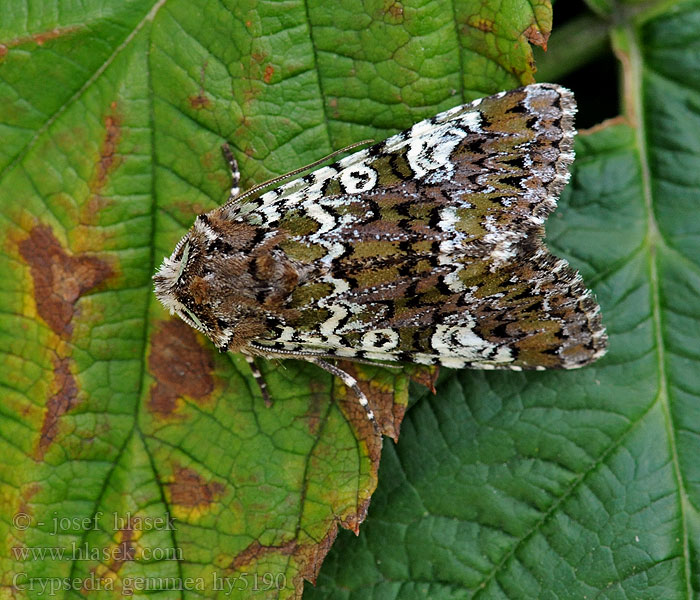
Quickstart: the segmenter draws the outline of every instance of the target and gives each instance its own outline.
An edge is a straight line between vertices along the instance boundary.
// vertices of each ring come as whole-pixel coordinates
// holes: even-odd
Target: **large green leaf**
[[[303,577],[314,578],[340,524],[357,532],[375,485],[379,448],[344,389],[315,368],[290,361],[264,368],[276,405],[266,409],[242,358],[217,354],[206,340],[162,311],[152,296],[150,275],[198,213],[220,204],[230,181],[218,146],[231,142],[247,186],[294,168],[358,139],[383,137],[439,110],[483,94],[533,81],[530,42],[545,43],[551,22],[545,0],[460,2],[262,2],[157,0],[62,2],[3,0],[0,27],[0,191],[2,223],[0,348],[4,354],[0,411],[1,597],[40,598],[42,587],[72,577],[77,591],[59,590],[57,596],[81,596],[100,578],[115,588],[91,595],[110,597],[146,586],[160,597],[293,597],[301,591]],[[697,60],[691,51],[700,9],[695,1],[678,12],[660,10],[645,24],[624,20],[615,37],[628,60],[630,122],[580,138],[576,175],[548,229],[550,245],[579,268],[598,294],[611,337],[611,353],[600,365],[577,373],[510,374],[451,373],[444,377],[436,395],[412,408],[397,449],[388,444],[370,521],[358,538],[345,539],[323,572],[316,595],[461,597],[476,592],[513,597],[569,596],[682,597],[696,591],[697,487],[693,402],[699,392],[693,352],[697,322],[697,228],[693,228],[690,185],[699,158]],[[404,376],[388,373],[372,381],[373,393],[399,427],[408,389]],[[41,556],[42,549],[72,550],[73,544],[98,556]],[[115,531],[114,519],[152,517]]]
[[[311,598],[605,598],[664,599],[697,598],[700,593],[698,552],[700,548],[700,418],[700,219],[700,2],[693,1],[626,20],[618,13],[612,35],[625,74],[625,117],[578,136],[574,176],[547,228],[549,247],[575,264],[597,293],[611,340],[609,354],[595,365],[579,372],[514,374],[461,372],[440,382],[437,397],[425,399],[408,412],[399,446],[385,448],[377,493],[359,541],[342,535],[326,562]]]
[[[0,488],[3,548],[0,554],[0,589],[14,597],[38,597],[48,592],[74,597],[89,589],[107,597],[134,592],[207,597],[292,597],[301,594],[304,578],[314,579],[340,525],[357,532],[376,484],[381,444],[356,401],[323,371],[293,361],[264,368],[275,406],[265,408],[243,358],[221,354],[182,322],[169,318],[153,297],[151,274],[198,213],[223,202],[230,179],[219,148],[230,141],[248,185],[297,167],[347,143],[371,136],[378,138],[469,97],[533,80],[529,40],[542,41],[550,32],[547,2],[519,3],[502,12],[497,1],[477,6],[430,2],[402,3],[222,2],[89,0],[80,4],[0,1],[0,91],[2,255],[2,402],[0,406]],[[387,432],[396,438],[409,396],[406,375],[352,366],[372,399]]]

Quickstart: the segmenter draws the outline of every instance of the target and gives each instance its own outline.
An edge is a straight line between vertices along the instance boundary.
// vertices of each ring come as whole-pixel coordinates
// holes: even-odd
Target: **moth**
[[[549,252],[543,243],[544,225],[568,179],[573,158],[575,100],[570,90],[544,82],[497,94],[440,113],[382,141],[265,192],[287,175],[238,195],[238,169],[231,159],[234,186],[226,204],[199,216],[154,277],[156,294],[165,307],[211,339],[220,351],[241,352],[248,357],[293,358],[309,361],[337,376],[354,391],[372,421],[375,417],[356,381],[329,360],[347,359],[387,365],[404,362],[485,369],[574,369],[590,363],[605,353],[607,339],[596,301],[575,270]]]

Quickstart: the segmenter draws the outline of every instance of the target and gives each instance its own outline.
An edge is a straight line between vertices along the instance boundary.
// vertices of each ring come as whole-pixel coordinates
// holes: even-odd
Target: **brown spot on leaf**
[[[227,567],[227,571],[233,572],[244,569],[268,555],[293,556],[299,567],[299,574],[294,578],[294,583],[297,593],[297,597],[301,597],[304,579],[315,584],[319,571],[326,556],[337,536],[338,526],[337,522],[333,522],[324,538],[315,544],[299,544],[297,540],[291,540],[278,545],[262,545],[257,539],[235,556],[233,560]]]
[[[39,45],[42,45],[46,42],[75,32],[79,30],[80,26],[70,26],[61,28],[57,27],[49,31],[32,34],[31,38]]]
[[[170,416],[174,413],[177,407],[177,395],[171,392],[171,390],[166,386],[158,384],[151,388],[150,401],[149,399],[148,406],[149,410],[154,413],[163,418]]]
[[[38,314],[51,328],[56,334],[68,338],[72,332],[72,321],[77,300],[88,291],[100,284],[112,275],[113,271],[107,263],[93,256],[82,255],[69,255],[59,243],[48,226],[38,225],[31,230],[29,237],[18,243],[20,254],[29,266],[34,284],[34,296]]]
[[[81,590],[84,595],[95,589],[100,589],[93,586],[101,584],[107,589],[106,585],[118,578],[117,574],[125,563],[136,559],[137,549],[135,540],[140,532],[130,527],[125,527],[117,530],[115,534],[118,540],[117,543],[111,543],[108,547],[100,548],[100,551],[109,557],[109,561],[100,563],[94,568],[90,570],[96,578],[86,578]]]
[[[196,96],[192,96],[188,97],[189,105],[196,110],[207,108],[211,105],[210,99],[204,95],[204,93],[200,91]]]
[[[206,78],[206,69],[208,65],[208,61],[204,61],[200,69],[200,80],[199,91],[196,96],[189,96],[188,99],[190,106],[196,110],[207,108],[211,105],[211,100],[204,94],[204,86]]]
[[[494,30],[494,24],[493,20],[474,15],[468,22],[471,26],[485,33],[492,33]]]
[[[198,202],[173,201],[169,206],[175,209],[181,213],[184,218],[189,218],[193,215],[197,215],[208,211],[211,207],[209,206],[205,207],[202,203]]]
[[[50,30],[19,37],[0,43],[0,58],[7,54],[9,48],[21,46],[30,43],[34,43],[40,46],[49,41],[55,39],[71,34],[83,28],[82,26],[69,26],[67,27],[57,27]]]
[[[117,111],[117,102],[112,102],[110,106],[110,111],[104,118],[105,134],[100,151],[100,157],[97,166],[96,173],[90,183],[90,189],[95,194],[100,192],[106,183],[107,176],[117,165],[117,159],[116,152],[122,133],[122,115]]]
[[[244,102],[249,103],[253,102],[263,91],[260,85],[247,85],[243,91]]]
[[[205,349],[199,344],[195,331],[180,319],[172,319],[160,323],[152,339],[152,345],[149,360],[149,370],[156,380],[156,384],[151,387],[148,407],[151,412],[163,417],[171,415],[175,409],[178,398],[184,396],[199,400],[207,398],[214,388],[212,372],[214,366],[211,352]]]
[[[41,491],[42,487],[39,483],[33,482],[26,485],[22,486],[17,513],[21,513],[29,515],[33,515],[33,510],[31,505],[32,499],[35,495]],[[20,531],[19,529],[14,533],[16,534]]]
[[[245,130],[250,129],[252,125],[251,121],[248,116],[244,115],[242,118],[237,131],[241,131],[245,134]]]
[[[91,194],[88,200],[84,205],[81,212],[81,224],[91,224],[96,222],[96,218],[109,202],[100,194],[108,181],[108,177],[117,167],[122,162],[117,152],[122,136],[122,124],[123,118],[118,109],[118,104],[113,101],[110,105],[110,110],[103,119],[105,131],[94,173],[88,184]]]
[[[541,30],[536,25],[532,24],[524,31],[525,38],[532,44],[542,47],[545,50],[547,50],[547,44],[549,37],[549,33],[543,34]]]
[[[271,65],[267,65],[264,71],[263,79],[265,83],[269,84],[271,80],[274,73],[274,69]]]
[[[42,488],[40,484],[36,483],[31,483],[21,487],[18,507],[14,514],[19,516],[19,520],[16,521],[16,525],[25,525],[35,520],[33,518],[34,514],[33,507],[31,503],[33,496],[40,492]],[[25,552],[26,544],[20,541],[26,537],[27,529],[23,526],[16,526],[13,530],[12,537],[19,542],[11,546],[10,551],[13,555],[20,555]],[[12,598],[20,598],[20,594],[14,594]]]
[[[331,111],[333,118],[338,119],[340,118],[340,113],[338,109],[338,99],[335,97],[331,97],[328,101],[330,111]]]
[[[169,486],[171,497],[171,502],[176,505],[189,508],[206,509],[219,497],[224,493],[225,489],[224,485],[214,481],[207,483],[202,476],[192,469],[183,467],[178,467],[174,474],[174,481]]]
[[[112,555],[112,562],[110,565],[110,569],[116,574],[126,562],[134,560],[136,549],[134,543],[134,531],[130,528],[119,529],[117,533],[119,540],[116,550]]]
[[[93,194],[82,207],[80,221],[84,225],[92,224],[97,222],[97,218],[101,212],[107,205],[108,201],[99,194]]]
[[[279,545],[275,545],[263,546],[259,541],[255,540],[241,552],[236,555],[228,568],[231,570],[236,571],[258,560],[268,554],[272,553],[276,555],[287,556],[292,555],[295,551],[297,547],[296,539]]]
[[[54,358],[54,387],[57,391],[47,400],[40,436],[35,454],[36,460],[43,460],[46,452],[58,434],[60,418],[77,404],[78,390],[77,382],[70,370],[70,358],[61,359]]]
[[[403,8],[403,4],[397,0],[384,0],[384,5],[382,11],[385,16],[384,20],[388,23],[396,24],[403,23],[404,19]]]

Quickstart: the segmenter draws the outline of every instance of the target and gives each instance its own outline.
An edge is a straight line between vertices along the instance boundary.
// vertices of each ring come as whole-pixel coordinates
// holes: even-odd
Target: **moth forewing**
[[[578,275],[566,262],[551,255],[542,242],[543,225],[568,179],[573,153],[575,103],[571,92],[554,84],[535,84],[455,107],[372,146],[269,191],[256,190],[200,216],[155,277],[157,294],[164,305],[211,338],[219,349],[272,357],[305,358],[340,377],[341,371],[323,359],[341,358],[374,362],[412,362],[456,367],[529,369],[576,368],[594,361],[605,352],[606,340],[598,306]],[[357,391],[356,382],[345,372],[340,379]],[[362,392],[358,398],[373,417]]]

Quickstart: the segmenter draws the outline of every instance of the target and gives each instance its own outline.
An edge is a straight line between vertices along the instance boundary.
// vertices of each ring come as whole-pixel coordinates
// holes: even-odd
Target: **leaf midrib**
[[[623,97],[631,100],[632,106],[626,106],[627,115],[633,123],[639,156],[642,178],[642,191],[647,219],[647,230],[645,242],[648,251],[650,294],[653,331],[656,350],[659,381],[657,394],[654,403],[659,403],[663,413],[678,493],[678,503],[681,521],[684,577],[687,599],[693,598],[691,573],[687,510],[684,500],[687,496],[682,475],[668,388],[668,374],[666,368],[666,355],[664,341],[657,249],[666,245],[655,217],[651,166],[645,115],[644,96],[644,67],[640,41],[632,25],[628,23],[620,31],[629,49],[629,62],[625,79],[626,92]]]

